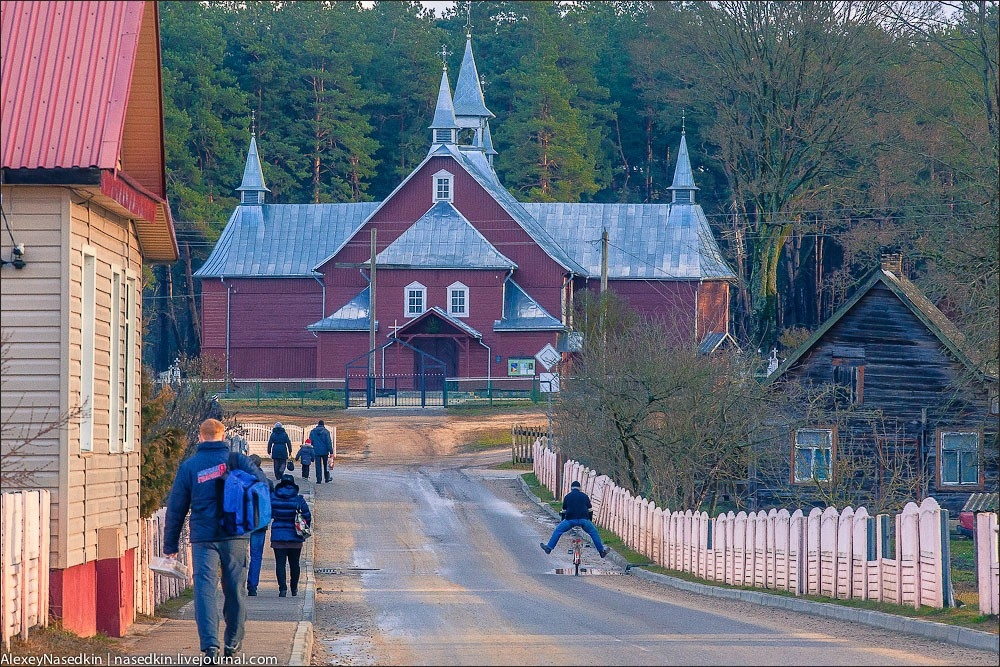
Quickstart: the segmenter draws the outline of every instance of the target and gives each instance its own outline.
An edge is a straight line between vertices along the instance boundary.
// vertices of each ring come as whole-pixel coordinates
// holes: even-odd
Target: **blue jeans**
[[[567,520],[563,519],[556,527],[547,544],[549,550],[554,549],[560,538],[564,533],[575,527],[582,527],[592,540],[596,549],[600,552],[604,552],[604,546],[595,525],[589,520],[585,519],[577,519]]]
[[[201,651],[205,651],[213,647],[220,650],[227,646],[235,648],[243,639],[246,614],[245,599],[245,584],[247,580],[248,556],[247,539],[234,539],[209,542],[192,543],[195,618],[200,640]],[[225,622],[224,645],[218,635],[219,619],[217,600],[220,568],[224,598],[223,613]]]
[[[247,589],[256,589],[259,583],[262,559],[267,532],[266,528],[250,533],[250,543],[249,566],[247,580]]]

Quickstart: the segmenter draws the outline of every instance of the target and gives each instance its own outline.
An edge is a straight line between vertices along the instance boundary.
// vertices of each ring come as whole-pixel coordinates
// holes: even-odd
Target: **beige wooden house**
[[[118,637],[134,619],[132,580],[139,538],[140,400],[143,264],[176,261],[177,246],[166,193],[158,18],[156,2],[2,2],[2,147],[2,229],[0,283],[3,346],[2,405],[3,490],[44,488],[51,492],[51,609],[67,629],[86,637],[100,631]]]

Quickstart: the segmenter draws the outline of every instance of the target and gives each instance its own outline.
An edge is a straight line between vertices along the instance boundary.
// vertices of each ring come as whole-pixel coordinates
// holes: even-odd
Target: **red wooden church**
[[[272,204],[265,201],[267,191],[254,137],[251,142],[240,191],[241,199],[208,260],[195,274],[202,280],[203,354],[217,357],[231,379],[275,378],[344,379],[350,366],[368,372],[370,362],[376,376],[417,373],[432,365],[450,378],[495,379],[536,375],[533,357],[548,342],[567,352],[572,343],[574,297],[584,290],[598,291],[605,268],[609,289],[644,314],[667,321],[707,346],[727,335],[730,286],[735,274],[726,264],[698,203],[685,138],[681,136],[670,204],[521,203],[497,179],[489,122],[494,116],[486,107],[469,39],[453,96],[446,68],[442,76],[427,156],[383,202],[332,204]],[[606,229],[608,258],[602,262],[602,234]]]

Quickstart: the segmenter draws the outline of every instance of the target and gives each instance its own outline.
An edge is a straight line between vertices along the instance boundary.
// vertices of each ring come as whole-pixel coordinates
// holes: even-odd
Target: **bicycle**
[[[582,536],[580,535],[578,526],[571,529],[572,540],[571,552],[573,556],[574,572],[574,576],[579,576],[582,558],[583,544]]]

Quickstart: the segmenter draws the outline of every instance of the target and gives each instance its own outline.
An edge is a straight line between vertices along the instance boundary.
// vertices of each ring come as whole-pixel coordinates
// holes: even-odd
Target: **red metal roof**
[[[9,168],[60,168],[81,167],[116,168],[144,6],[144,2],[61,2],[16,1],[2,3],[2,90],[2,166]]]
[[[166,195],[158,26],[155,2],[144,0],[25,1],[3,0],[0,7],[0,167],[13,170],[63,169],[102,169],[101,192],[140,218],[136,223],[146,259],[171,261],[177,258],[176,240]]]

